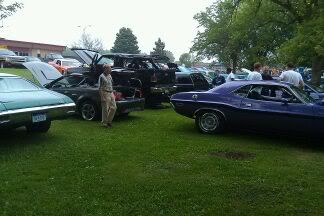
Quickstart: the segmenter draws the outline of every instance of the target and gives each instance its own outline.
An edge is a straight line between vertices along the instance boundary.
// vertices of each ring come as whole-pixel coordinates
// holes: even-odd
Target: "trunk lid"
[[[23,64],[32,74],[37,81],[43,86],[61,77],[62,75],[58,70],[51,65],[48,64],[43,62],[27,62]]]

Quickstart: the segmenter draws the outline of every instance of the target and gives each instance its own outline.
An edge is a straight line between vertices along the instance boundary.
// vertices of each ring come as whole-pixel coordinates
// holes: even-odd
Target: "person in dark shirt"
[[[263,68],[262,79],[265,80],[273,80],[273,78],[272,78],[269,66],[264,66]]]
[[[212,83],[213,86],[218,86],[224,84],[226,82],[225,77],[221,76],[220,77],[220,72],[216,73],[216,76],[213,78]]]

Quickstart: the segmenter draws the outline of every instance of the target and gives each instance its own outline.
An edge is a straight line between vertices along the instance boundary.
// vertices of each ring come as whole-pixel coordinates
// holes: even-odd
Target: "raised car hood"
[[[59,71],[52,66],[46,63],[42,62],[27,62],[23,64],[33,75],[42,86],[43,86],[61,77],[62,75]]]
[[[65,103],[65,102],[62,96],[59,96],[53,92],[50,91],[45,89],[40,89],[42,90],[23,92],[16,92],[4,93],[0,93],[1,102],[0,103],[0,111],[1,109],[1,103],[8,110],[12,110],[26,108],[42,106],[51,105],[56,105]]]
[[[75,48],[71,50],[82,59],[83,63],[88,65],[92,64],[93,60],[95,56],[96,55],[100,55],[97,57],[102,56],[97,52],[93,51],[84,49],[79,49]]]

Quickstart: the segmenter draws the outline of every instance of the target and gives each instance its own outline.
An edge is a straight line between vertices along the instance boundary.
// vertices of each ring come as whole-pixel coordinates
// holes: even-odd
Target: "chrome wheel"
[[[89,121],[94,120],[97,114],[97,113],[96,109],[94,105],[90,103],[84,103],[81,108],[81,114],[83,119]]]
[[[200,129],[204,132],[209,133],[213,132],[219,127],[220,123],[219,117],[216,114],[212,113],[204,113],[200,118],[199,125]]]

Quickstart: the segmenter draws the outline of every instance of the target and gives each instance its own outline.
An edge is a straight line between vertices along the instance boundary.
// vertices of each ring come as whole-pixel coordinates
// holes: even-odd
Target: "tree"
[[[138,45],[137,37],[135,36],[130,28],[128,28],[122,27],[116,35],[116,39],[114,43],[114,45],[111,50],[114,53],[122,53],[135,54],[139,54],[140,52]]]
[[[173,63],[175,60],[175,58],[172,52],[168,50],[163,51],[165,52],[165,56],[168,57],[170,62]]]
[[[236,68],[236,66],[249,66],[258,61],[265,63],[285,63],[289,60],[297,64],[302,64],[305,66],[312,65],[313,71],[312,79],[315,84],[319,84],[320,72],[324,64],[323,45],[323,1],[313,0],[241,0],[237,1],[227,0],[220,0],[215,3],[204,11],[196,15],[195,18],[199,23],[203,30],[197,34],[191,51],[196,52],[200,56],[209,58],[216,57],[221,61]]]
[[[19,3],[15,2],[9,5],[4,6],[3,4],[4,0],[0,0],[0,20],[3,20],[12,15],[16,12],[17,12],[17,10],[22,8],[23,7],[23,3]]]
[[[189,53],[183,53],[180,57],[179,59],[180,63],[185,65],[187,67],[191,67],[195,61],[195,59],[193,55]]]
[[[165,50],[165,43],[160,39],[162,38],[158,38],[158,41],[155,42],[155,47],[154,47],[152,52],[150,53],[156,55],[165,56],[165,53],[166,55],[164,48]]]
[[[98,38],[93,38],[90,34],[83,31],[83,32],[79,41],[73,44],[72,45],[73,48],[80,48],[93,50],[98,51],[103,51],[104,49],[102,40],[101,40]]]

